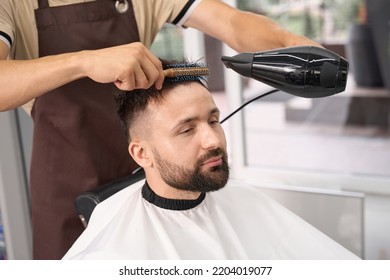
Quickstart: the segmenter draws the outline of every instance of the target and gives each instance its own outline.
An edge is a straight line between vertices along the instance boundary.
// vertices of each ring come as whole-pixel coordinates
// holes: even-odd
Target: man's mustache
[[[226,161],[227,156],[225,151],[221,148],[217,148],[215,149],[210,151],[206,154],[200,157],[197,162],[197,166],[201,166],[202,164],[210,159],[211,159],[217,156],[222,156],[222,160],[225,161]]]

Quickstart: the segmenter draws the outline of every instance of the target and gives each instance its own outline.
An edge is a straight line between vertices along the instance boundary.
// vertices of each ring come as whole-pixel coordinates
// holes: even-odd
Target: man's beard
[[[153,149],[153,152],[157,163],[157,167],[164,182],[170,186],[180,190],[195,192],[206,192],[215,191],[224,187],[226,184],[229,177],[229,169],[226,152],[222,148],[218,148],[211,151],[197,160],[194,169],[188,169],[171,162],[164,160],[160,155],[157,150]],[[201,169],[202,163],[211,158],[222,155],[222,163],[218,165],[203,171]]]

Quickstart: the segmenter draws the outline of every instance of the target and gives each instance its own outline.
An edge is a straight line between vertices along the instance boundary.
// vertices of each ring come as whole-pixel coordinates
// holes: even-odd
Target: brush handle
[[[197,67],[190,66],[192,67],[184,67],[170,68],[163,70],[165,78],[169,78],[182,77],[186,76],[188,77],[192,76],[197,77],[208,76],[209,74],[209,68],[207,67],[195,66]]]
[[[171,68],[163,70],[164,76],[168,78],[174,78],[175,76],[175,71]]]

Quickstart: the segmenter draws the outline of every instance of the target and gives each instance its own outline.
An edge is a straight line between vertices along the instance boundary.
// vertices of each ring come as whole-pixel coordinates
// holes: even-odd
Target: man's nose
[[[214,149],[221,146],[221,142],[220,138],[218,134],[211,126],[207,125],[205,125],[202,130],[202,146],[203,148],[208,150],[210,149]]]

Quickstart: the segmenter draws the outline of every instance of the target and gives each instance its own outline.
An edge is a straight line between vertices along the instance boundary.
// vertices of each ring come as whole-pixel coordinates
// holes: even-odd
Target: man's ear
[[[147,145],[144,141],[133,141],[129,143],[128,149],[129,153],[136,162],[136,163],[142,167],[148,167],[152,165],[152,161],[150,157]]]

